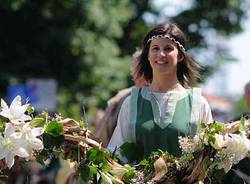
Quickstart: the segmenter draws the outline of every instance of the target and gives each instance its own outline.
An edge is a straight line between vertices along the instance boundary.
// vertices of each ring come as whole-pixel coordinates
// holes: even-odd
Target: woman
[[[180,156],[181,152],[178,141],[178,136],[194,136],[197,130],[199,123],[212,121],[211,110],[205,98],[201,96],[201,90],[198,88],[193,88],[199,76],[199,66],[190,56],[186,50],[186,38],[183,32],[174,24],[170,23],[166,23],[158,26],[149,31],[146,35],[143,41],[141,58],[137,68],[138,74],[145,77],[150,83],[149,87],[141,88],[133,88],[130,96],[127,97],[123,103],[119,114],[117,127],[116,127],[108,146],[109,151],[113,151],[120,147],[123,143],[128,142],[136,143],[141,149],[141,158],[146,157],[153,151],[159,149],[166,151],[175,156]]]

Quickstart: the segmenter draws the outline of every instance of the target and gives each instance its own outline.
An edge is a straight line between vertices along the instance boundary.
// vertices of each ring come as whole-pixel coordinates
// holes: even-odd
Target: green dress
[[[178,157],[181,156],[181,150],[178,141],[180,136],[194,136],[197,130],[198,120],[197,109],[199,106],[201,94],[200,89],[196,88],[188,89],[184,95],[179,93],[169,93],[167,97],[168,109],[165,111],[161,110],[160,105],[161,104],[155,95],[151,91],[146,88],[133,88],[131,95],[130,106],[130,117],[129,126],[132,139],[142,150],[141,155],[142,157],[146,157],[153,151],[160,149],[163,151],[167,151],[171,154]]]

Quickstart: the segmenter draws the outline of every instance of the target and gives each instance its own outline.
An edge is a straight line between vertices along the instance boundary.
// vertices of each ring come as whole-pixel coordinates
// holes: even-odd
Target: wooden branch
[[[73,135],[68,134],[64,134],[65,141],[66,140],[76,142],[83,142],[91,146],[92,147],[96,148],[102,151],[107,151],[106,149],[102,147],[100,143],[96,142],[96,141],[89,138],[83,136]]]
[[[237,121],[229,123],[226,124],[226,128],[225,129],[227,133],[234,133],[238,131],[240,125],[240,121]],[[250,120],[246,120],[245,118],[245,126],[248,128],[250,128]]]

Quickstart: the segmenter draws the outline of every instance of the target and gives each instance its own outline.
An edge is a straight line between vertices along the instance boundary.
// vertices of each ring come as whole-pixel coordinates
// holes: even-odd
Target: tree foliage
[[[95,105],[106,100],[110,97],[110,93],[122,88],[126,85],[126,79],[128,71],[129,61],[127,56],[120,57],[120,49],[116,43],[116,39],[124,34],[121,25],[124,24],[131,15],[133,8],[128,1],[102,1],[98,0],[88,1],[81,1],[77,0],[69,1],[53,1],[49,0],[41,1],[30,1],[32,0],[20,1],[5,1],[1,2],[1,15],[2,28],[0,34],[2,42],[0,48],[0,58],[2,65],[1,79],[2,89],[6,89],[6,87],[11,78],[16,78],[21,82],[31,77],[46,78],[55,78],[59,84],[59,90],[60,96],[65,96],[68,98],[58,101],[67,105],[77,101],[80,102],[86,101],[87,105]]]
[[[159,16],[162,16],[152,0],[125,0],[121,1],[113,0],[74,0],[68,1],[64,0],[60,1],[54,0],[11,0],[13,1],[2,0],[0,3],[0,20],[1,24],[0,35],[0,56],[1,66],[0,81],[1,85],[0,90],[0,94],[2,97],[6,95],[6,89],[12,79],[16,79],[20,82],[24,82],[27,78],[54,78],[58,81],[59,87],[58,95],[59,109],[66,113],[70,111],[75,118],[79,112],[80,105],[85,105],[88,109],[95,106],[104,107],[107,99],[121,89],[128,85],[129,81],[129,72],[130,56],[141,43],[141,39],[152,24],[157,23]],[[192,41],[189,48],[204,48],[208,47],[205,37],[208,30],[213,30],[218,33],[228,36],[235,33],[242,31],[241,22],[245,15],[245,11],[246,6],[241,7],[247,3],[243,0],[226,0],[216,1],[194,0],[191,7],[173,17],[165,17],[165,20],[170,20],[176,22],[187,34]],[[157,21],[151,24],[145,18],[146,13],[155,16]]]
[[[173,21],[180,25],[188,36],[191,41],[189,47],[193,49],[194,54],[201,53],[199,59],[208,65],[204,69],[202,81],[209,75],[216,71],[215,67],[219,68],[221,63],[222,64],[236,59],[230,54],[230,50],[228,46],[227,38],[240,32],[243,31],[242,22],[246,17],[245,13],[250,4],[245,0],[226,0],[218,1],[212,0],[208,1],[204,0],[195,0],[192,7],[184,11],[172,18]],[[204,57],[206,52],[210,53],[208,57]]]

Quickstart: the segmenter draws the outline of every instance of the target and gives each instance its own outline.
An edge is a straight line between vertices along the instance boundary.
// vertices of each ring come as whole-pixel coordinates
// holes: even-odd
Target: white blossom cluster
[[[238,163],[241,160],[246,157],[248,153],[250,150],[250,141],[243,133],[241,134],[227,134],[223,136],[223,140],[222,141],[220,136],[217,136],[217,138],[215,142],[216,146],[211,145],[217,150],[218,150],[215,156],[216,159],[218,163],[217,165],[218,169],[225,169],[223,170],[227,173],[233,165]],[[224,142],[219,145],[218,142]]]
[[[201,130],[197,135],[192,138],[186,137],[179,137],[179,141],[180,147],[182,151],[183,156],[194,153],[196,151],[203,149],[205,145],[208,146],[212,146],[216,152],[214,158],[210,158],[216,165],[218,169],[224,169],[225,173],[226,173],[230,170],[232,166],[236,164],[241,160],[246,157],[247,157],[250,151],[250,141],[246,136],[246,132],[244,132],[244,131],[239,134],[219,134],[221,133],[210,134],[209,131],[204,129],[203,131]],[[208,140],[209,139],[207,138],[212,136],[214,139],[214,141]],[[206,137],[205,135],[204,137],[205,133],[206,131]]]
[[[28,160],[32,153],[32,150],[39,150],[43,149],[43,142],[36,137],[43,134],[44,130],[43,128],[34,128],[30,126],[29,122],[32,118],[25,114],[29,104],[21,105],[21,97],[17,96],[12,102],[10,108],[2,98],[1,101],[1,107],[0,116],[6,118],[7,120],[4,131],[0,133],[0,160],[4,158],[6,164],[10,169],[14,164],[15,160],[15,156],[19,156]]]
[[[246,132],[241,132],[241,134],[221,134],[217,133],[213,135],[215,141],[212,142],[207,140],[207,136],[204,136],[205,132],[201,132],[192,138],[186,137],[179,137],[179,141],[180,147],[182,150],[183,156],[194,153],[196,151],[203,149],[205,145],[208,146],[212,146],[216,151],[214,158],[209,158],[215,163],[216,163],[218,169],[224,169],[225,173],[226,173],[230,170],[232,166],[236,164],[241,160],[247,156],[250,151],[250,141],[246,136]]]
[[[192,138],[188,137],[179,137],[179,144],[183,154],[188,153],[192,153],[203,148],[202,139],[201,135],[198,134],[196,135]]]

